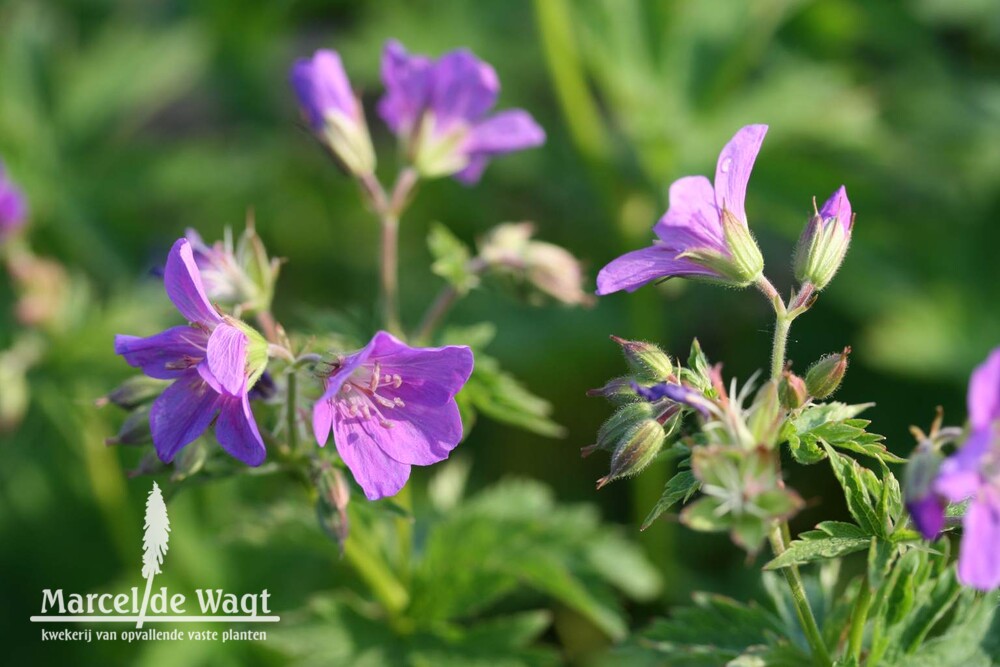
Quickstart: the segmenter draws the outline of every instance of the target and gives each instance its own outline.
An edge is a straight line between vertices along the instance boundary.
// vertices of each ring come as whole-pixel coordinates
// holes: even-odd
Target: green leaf
[[[828,456],[834,473],[844,492],[848,510],[860,526],[871,534],[885,537],[885,528],[874,510],[874,500],[869,494],[868,485],[865,480],[866,473],[875,476],[870,471],[861,467],[856,461],[837,452],[829,445],[823,444]]]
[[[665,512],[679,502],[686,503],[690,498],[700,487],[700,483],[690,470],[680,470],[666,484],[662,494],[654,507],[644,520],[640,530],[645,530],[658,518]]]
[[[785,437],[789,445],[789,449],[794,459],[799,463],[805,465],[809,465],[817,463],[827,457],[826,454],[817,443],[817,438],[807,434],[802,437],[794,433],[790,433]]]
[[[868,548],[871,542],[871,537],[836,537],[827,535],[819,531],[811,531],[804,534],[798,539],[791,542],[786,551],[773,559],[763,567],[767,570],[771,570],[809,563],[816,561],[836,558]]]
[[[470,405],[483,414],[497,421],[503,422],[543,436],[558,437],[565,435],[565,428],[550,419],[552,407],[549,402],[534,395],[512,376],[502,370],[495,359],[479,352],[476,356],[476,363],[471,377],[458,396],[460,405]]]
[[[434,259],[431,269],[437,275],[443,278],[462,295],[479,285],[479,276],[468,268],[471,255],[469,248],[441,223],[434,223],[429,232],[427,242]]]

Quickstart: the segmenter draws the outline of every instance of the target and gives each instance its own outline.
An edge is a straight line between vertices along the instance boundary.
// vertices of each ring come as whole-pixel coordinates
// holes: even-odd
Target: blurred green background
[[[395,36],[412,51],[433,54],[466,45],[495,67],[502,83],[501,107],[526,107],[549,133],[545,147],[497,160],[474,189],[446,179],[424,184],[402,227],[403,315],[412,326],[442,282],[428,271],[427,229],[437,219],[470,242],[499,221],[534,220],[541,238],[563,245],[585,261],[591,276],[615,255],[647,243],[674,178],[713,171],[718,150],[742,124],[764,122],[772,126],[750,184],[747,209],[774,283],[790,288],[789,256],[812,204],[845,183],[858,217],[851,252],[837,279],[793,329],[789,355],[801,370],[821,354],[851,345],[856,352],[840,400],[879,403],[868,415],[896,453],[909,452],[909,424],[927,425],[939,404],[952,424],[964,420],[964,380],[1000,337],[998,262],[1000,201],[1000,4],[990,0],[633,2],[613,0],[308,2],[162,1],[150,2],[0,0],[0,155],[31,198],[33,248],[64,263],[73,279],[70,324],[52,333],[49,354],[29,375],[31,402],[21,427],[0,435],[0,625],[8,630],[3,654],[13,662],[36,662],[41,650],[74,663],[128,660],[137,664],[242,664],[254,648],[218,645],[42,646],[26,618],[37,609],[41,588],[81,589],[134,586],[146,479],[126,479],[137,452],[104,448],[122,415],[91,403],[129,373],[111,349],[114,332],[151,333],[172,315],[149,271],[187,226],[214,240],[226,226],[240,227],[249,206],[271,254],[285,257],[275,313],[291,329],[316,309],[347,312],[362,324],[374,322],[376,227],[354,191],[302,128],[286,78],[291,62],[321,46],[338,49],[367,107],[384,179],[395,174],[393,139],[371,111],[380,93],[378,66],[383,42]],[[472,463],[473,489],[512,475],[544,480],[560,500],[597,502],[605,519],[623,525],[666,576],[661,601],[628,609],[636,625],[703,589],[752,596],[758,574],[730,543],[660,522],[640,535],[637,525],[658,497],[667,472],[659,469],[595,493],[594,480],[606,472],[606,457],[578,458],[611,408],[583,392],[622,372],[623,364],[609,334],[660,341],[673,354],[685,354],[694,335],[728,375],[744,378],[766,363],[770,340],[769,307],[755,294],[674,281],[636,294],[606,296],[592,310],[539,309],[485,290],[475,291],[452,315],[457,324],[494,320],[500,329],[490,353],[553,405],[569,435],[552,441],[483,420],[460,450]],[[234,526],[251,525],[270,488],[247,479],[191,489],[171,503],[171,518],[186,534],[172,545],[170,580],[189,587],[210,583],[237,589],[269,588],[279,609],[296,608],[312,593],[350,579],[332,547],[304,548],[301,543],[326,539],[307,526],[300,541],[229,539]],[[814,525],[818,503],[840,502],[825,467],[789,480],[811,504],[792,528]],[[0,290],[0,349],[15,340],[14,295],[6,276]]]

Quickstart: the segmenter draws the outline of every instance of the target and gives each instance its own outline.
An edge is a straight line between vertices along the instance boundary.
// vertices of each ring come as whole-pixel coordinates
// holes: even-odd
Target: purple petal
[[[993,489],[984,489],[980,494],[969,506],[963,522],[963,531],[958,568],[958,577],[963,584],[983,591],[990,590],[1000,585],[1000,551],[997,547],[1000,543],[1000,498]]]
[[[824,221],[833,218],[837,218],[840,224],[844,227],[845,231],[850,232],[852,223],[852,209],[846,191],[846,187],[842,185],[839,189],[834,192],[821,208],[819,212],[820,216]]]
[[[708,408],[709,402],[702,393],[681,385],[666,382],[647,387],[643,387],[633,382],[632,387],[640,397],[649,402],[655,402],[665,398],[678,403],[684,404],[697,410],[705,417],[710,417],[710,412]]]
[[[718,159],[715,181],[715,200],[719,210],[726,209],[743,222],[747,221],[744,204],[747,186],[756,157],[768,128],[766,125],[749,125],[739,130],[723,149]]]
[[[654,231],[667,247],[681,252],[693,248],[706,248],[728,253],[720,219],[720,215],[715,203],[715,193],[708,179],[702,176],[689,176],[677,180],[669,188],[669,209],[654,227]]]
[[[358,115],[357,103],[338,52],[322,49],[316,51],[312,59],[299,59],[292,67],[290,78],[302,111],[314,129],[320,130],[324,127],[327,114],[336,111],[353,118]]]
[[[968,439],[959,450],[943,461],[933,485],[934,491],[951,502],[960,502],[974,495],[984,483],[981,472],[982,459],[990,451],[992,435],[989,429],[972,432]]]
[[[383,452],[381,448],[374,445],[362,424],[369,424],[373,428],[383,428],[373,421],[363,422],[353,419],[346,421],[335,419],[333,429],[338,453],[364,491],[367,498],[373,500],[394,495],[406,484],[410,473],[410,465],[395,460]]]
[[[0,241],[5,238],[21,227],[26,222],[28,210],[26,198],[19,188],[7,177],[4,165],[0,161]]]
[[[676,259],[676,252],[660,245],[629,252],[617,258],[600,270],[597,279],[597,295],[605,295],[622,290],[632,292],[650,282],[663,278],[678,276],[716,276],[716,274],[686,259]]]
[[[403,385],[394,393],[407,401],[418,400],[425,405],[439,405],[451,399],[467,381],[472,372],[474,361],[472,351],[467,346],[449,346],[433,348],[414,348],[406,345],[387,332],[380,331],[372,338],[369,362],[380,364],[382,374],[399,374]]]
[[[489,163],[490,158],[485,155],[470,155],[466,166],[461,170],[454,174],[455,179],[464,185],[473,185],[478,182]]]
[[[223,320],[207,298],[189,240],[183,238],[175,242],[169,254],[164,271],[164,283],[168,296],[184,317],[209,329],[213,328]]]
[[[335,409],[331,400],[327,399],[322,399],[315,402],[313,409],[313,432],[319,446],[324,447],[330,435],[332,427],[334,411]]]
[[[337,371],[330,376],[326,382],[326,388],[319,402],[333,398],[337,394],[344,383],[359,367],[367,361],[372,352],[375,342],[374,337],[364,348],[346,357],[341,361]]]
[[[150,413],[150,426],[154,446],[160,459],[166,463],[170,463],[179,450],[199,437],[209,426],[217,411],[219,395],[206,383],[196,371],[191,370],[180,377],[172,384],[153,402]]]
[[[468,185],[476,183],[487,165],[490,157],[506,153],[538,146],[545,142],[545,132],[527,112],[519,109],[514,109],[498,113],[473,127],[463,148],[469,155],[469,164],[455,175],[456,180]]]
[[[381,72],[386,91],[378,104],[377,112],[395,134],[407,134],[413,130],[419,118],[429,102],[432,61],[424,56],[410,56],[399,42],[392,40],[386,44],[383,54]]]
[[[207,336],[203,330],[184,325],[170,328],[156,335],[145,338],[127,335],[115,335],[115,353],[123,356],[131,366],[139,368],[150,377],[160,379],[171,379],[179,376],[187,371],[190,364],[204,357],[207,343]]]
[[[945,521],[945,511],[946,505],[942,498],[932,493],[922,498],[908,502],[906,506],[915,525],[925,539],[932,540],[937,538],[943,529]]]
[[[226,396],[220,402],[220,411],[215,430],[216,437],[223,449],[233,457],[250,466],[256,467],[265,460],[266,450],[253,416],[247,395],[238,396]]]
[[[227,323],[223,323],[216,327],[209,338],[207,348],[207,363],[212,374],[226,393],[235,396],[245,393],[247,353],[247,339],[245,334],[235,327]]]
[[[967,397],[969,416],[973,429],[980,429],[985,428],[994,421],[1000,420],[1000,346],[992,351],[986,361],[976,368],[971,377]]]
[[[460,49],[443,55],[433,66],[429,105],[437,120],[439,129],[444,130],[454,121],[476,122],[495,104],[499,89],[499,82],[492,67],[479,59],[468,50]]]

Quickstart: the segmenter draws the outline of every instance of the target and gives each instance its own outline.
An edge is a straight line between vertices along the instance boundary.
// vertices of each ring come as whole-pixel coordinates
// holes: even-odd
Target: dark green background
[[[840,399],[879,403],[868,415],[898,454],[909,452],[909,424],[927,425],[939,403],[952,424],[964,420],[963,385],[970,370],[1000,338],[998,251],[1000,244],[1000,8],[990,0],[617,2],[548,0],[505,2],[134,2],[0,2],[0,154],[28,192],[33,210],[31,244],[71,268],[79,310],[31,376],[32,404],[20,430],[0,436],[0,626],[6,629],[5,655],[14,661],[38,654],[37,627],[26,623],[46,586],[83,591],[136,585],[144,481],[124,478],[137,453],[105,449],[101,441],[116,428],[121,414],[95,411],[89,403],[127,373],[111,346],[114,332],[150,333],[170,317],[169,305],[146,273],[187,226],[214,240],[226,225],[239,228],[249,206],[271,254],[286,257],[275,312],[291,328],[315,309],[342,311],[365,327],[374,321],[376,228],[355,193],[300,126],[286,76],[291,62],[319,47],[337,48],[366,104],[385,180],[395,173],[393,140],[374,114],[381,47],[392,36],[414,51],[435,54],[464,45],[495,66],[502,83],[501,107],[526,107],[549,133],[545,147],[495,161],[474,189],[446,179],[425,184],[402,225],[403,312],[411,325],[439,287],[424,241],[430,222],[440,220],[469,242],[499,221],[534,220],[542,238],[565,246],[585,261],[591,276],[615,255],[647,243],[671,181],[685,174],[713,174],[718,150],[742,124],[764,122],[772,126],[750,183],[747,210],[773,280],[784,291],[790,287],[789,255],[812,204],[845,183],[858,218],[852,248],[840,275],[793,330],[789,354],[800,370],[819,355],[851,344],[856,353]],[[554,442],[482,420],[460,451],[472,460],[474,487],[514,474],[546,480],[563,500],[599,502],[607,519],[627,524],[667,575],[663,605],[634,609],[636,623],[701,588],[748,595],[756,576],[729,541],[689,533],[663,521],[639,536],[636,526],[660,492],[663,470],[595,492],[607,459],[578,457],[610,409],[583,393],[623,370],[612,335],[658,340],[674,354],[685,354],[693,335],[728,374],[743,378],[767,363],[769,307],[755,294],[673,282],[635,294],[604,297],[593,310],[536,309],[494,292],[476,291],[454,311],[455,323],[495,320],[501,331],[490,352],[550,402],[569,436]],[[266,501],[269,487],[251,480],[192,490],[171,504],[171,518],[184,535],[171,550],[170,580],[190,588],[210,582],[236,589],[266,586],[285,610],[348,577],[332,550],[293,548],[271,539],[227,541],[229,534],[267,523],[247,515],[246,497]],[[242,660],[247,650],[208,646],[123,648],[105,655],[150,664]],[[810,503],[797,526],[812,525],[818,503],[839,503],[825,467],[790,479]],[[6,281],[0,291],[0,347],[13,341],[12,295]],[[83,660],[99,649],[65,644],[48,649]]]

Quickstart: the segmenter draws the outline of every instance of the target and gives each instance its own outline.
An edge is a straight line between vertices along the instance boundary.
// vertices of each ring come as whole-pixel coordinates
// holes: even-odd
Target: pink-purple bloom
[[[375,158],[362,107],[351,86],[338,53],[331,50],[322,49],[316,51],[312,59],[298,59],[292,67],[290,79],[304,117],[314,131],[348,170],[357,175],[369,174],[374,170]]]
[[[810,283],[817,289],[823,289],[831,280],[841,265],[849,247],[854,221],[852,209],[845,187],[841,186],[830,197],[811,219],[800,237],[795,253],[794,266],[796,278],[803,283]]]
[[[364,348],[339,360],[325,383],[325,392],[313,408],[314,433],[320,446],[324,447],[332,431],[338,453],[370,500],[394,495],[406,484],[412,465],[430,465],[447,458],[462,438],[462,424],[455,396],[469,378],[473,367],[473,355],[468,347],[411,348],[385,332],[378,332]]]
[[[150,414],[150,427],[154,446],[161,460],[169,463],[182,448],[196,439],[215,421],[215,435],[223,449],[237,459],[251,466],[258,466],[265,459],[265,448],[250,408],[248,394],[266,366],[267,345],[263,338],[244,323],[219,313],[208,300],[189,240],[181,239],[172,246],[164,271],[164,281],[168,297],[190,324],[173,327],[148,338],[120,335],[115,337],[115,349],[129,364],[142,370],[149,377],[174,381],[153,403]]]
[[[968,390],[970,434],[962,447],[942,463],[933,485],[933,491],[944,500],[954,503],[969,501],[963,521],[963,532],[958,567],[959,578],[964,584],[984,591],[1000,586],[1000,461],[1000,348],[996,348],[972,374]],[[914,522],[928,540],[936,537],[943,525],[944,506],[925,500],[910,507]]]
[[[0,161],[0,242],[4,241],[20,229],[26,223],[28,210],[25,196],[15,183],[7,176],[4,165]]]
[[[422,175],[429,177],[452,175],[465,184],[477,182],[491,158],[503,154],[544,144],[545,133],[525,110],[511,109],[488,115],[496,102],[500,85],[494,69],[467,50],[461,49],[447,53],[435,60],[425,56],[409,54],[399,42],[390,40],[385,47],[382,63],[382,76],[386,91],[378,106],[378,112],[394,133],[402,139],[413,162]]]
[[[739,130],[723,149],[718,160],[714,186],[705,176],[686,176],[674,182],[669,189],[669,209],[653,228],[657,238],[650,247],[630,252],[614,260],[602,269],[597,278],[597,294],[604,295],[623,290],[631,292],[651,282],[672,277],[697,278],[744,286],[754,281],[763,269],[763,259],[749,231],[745,209],[746,189],[753,166],[767,130],[767,125],[750,125]]]

